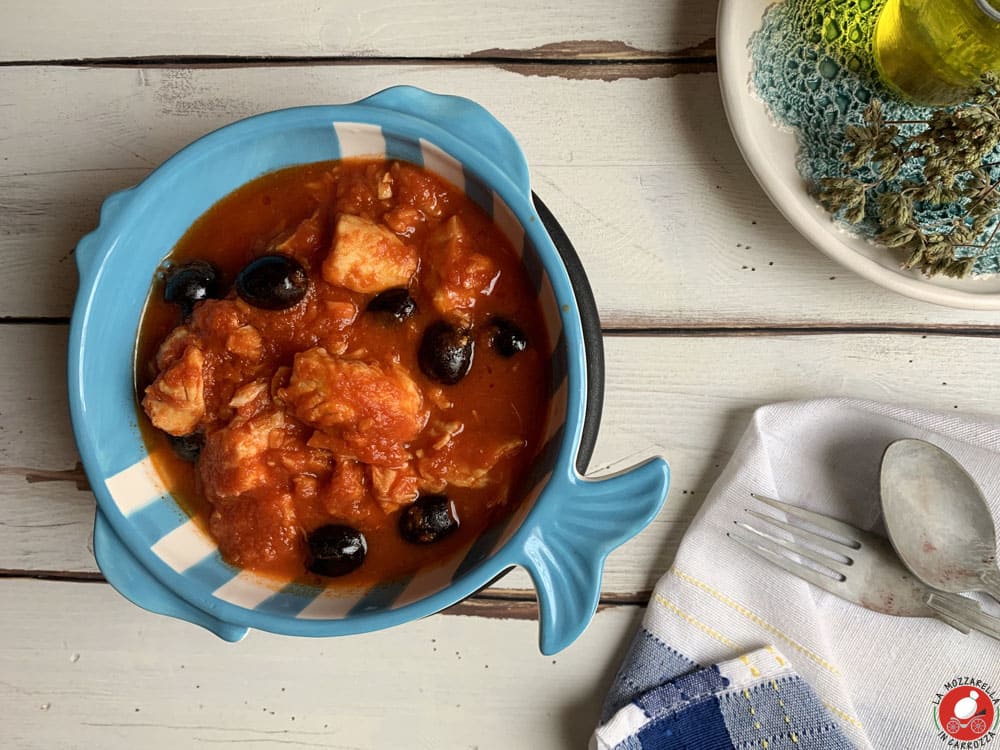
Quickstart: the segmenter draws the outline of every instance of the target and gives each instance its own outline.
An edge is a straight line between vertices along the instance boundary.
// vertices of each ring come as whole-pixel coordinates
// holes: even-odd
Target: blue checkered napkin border
[[[604,718],[594,737],[597,750],[748,750],[759,747],[768,750],[853,750],[850,744],[812,689],[793,671],[788,661],[774,648],[767,647],[709,667],[700,667],[643,629],[636,636],[608,697]]]

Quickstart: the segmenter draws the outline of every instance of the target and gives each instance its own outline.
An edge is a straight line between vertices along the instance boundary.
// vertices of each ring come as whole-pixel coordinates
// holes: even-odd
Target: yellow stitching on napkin
[[[772,646],[768,645],[769,646],[765,646],[765,650],[774,657],[779,666],[784,667],[786,664],[785,660],[779,654]]]
[[[824,701],[823,704],[826,708],[833,712],[846,721],[852,724],[858,728],[863,729],[862,724],[856,719],[840,709]]]
[[[715,590],[708,585],[690,575],[673,568],[671,572],[676,576],[686,581],[708,593],[741,614],[748,619],[771,633],[777,636],[818,664],[836,675],[840,675],[839,671],[835,666],[797,642],[757,615],[725,595]]]
[[[742,692],[743,695],[746,699],[749,705],[749,713],[752,718],[756,715],[756,710],[752,703],[750,689],[744,688]],[[754,725],[759,733],[761,729],[761,724],[758,720],[754,720]],[[766,739],[764,742],[766,743]]]
[[[683,611],[676,605],[656,593],[655,598],[657,602],[666,608],[674,612],[679,616],[688,622],[701,630],[721,643],[733,649],[739,649],[738,644],[713,629],[699,620]]]
[[[758,677],[762,674],[759,669],[750,663],[749,657],[746,655],[742,655],[739,657],[741,661],[749,668],[750,672],[753,677]]]
[[[748,618],[782,638],[795,648],[833,673],[840,675],[838,669],[779,631],[761,618],[719,592],[715,591],[706,584],[675,569],[671,570],[675,575],[706,591]],[[660,605],[672,611],[688,622],[728,647],[738,649],[738,644],[686,612],[658,593],[653,596]],[[863,731],[863,725],[855,718],[829,703],[823,702],[824,706],[843,719]],[[744,689],[744,694],[748,701],[751,700],[749,690]],[[798,737],[793,733],[790,739],[798,745]],[[750,714],[755,715],[754,706],[750,705]],[[772,687],[778,691],[777,683],[772,680]],[[762,740],[763,747],[767,748],[767,740]]]
[[[799,742],[797,735],[793,732],[790,736],[792,742],[796,744],[800,743]]]

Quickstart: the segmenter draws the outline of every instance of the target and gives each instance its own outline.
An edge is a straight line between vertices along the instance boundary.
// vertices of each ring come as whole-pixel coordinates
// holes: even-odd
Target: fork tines
[[[780,538],[741,521],[735,521],[736,529],[729,536],[784,570],[819,587],[836,592],[836,587],[846,580],[845,572],[853,562],[850,553],[862,547],[853,528],[836,520],[766,497],[751,493],[754,498],[793,517],[842,539],[833,539],[800,526],[794,525],[751,509],[745,509],[748,514],[768,525],[785,531],[792,535],[806,541],[810,546]],[[789,552],[809,560],[823,568],[823,573],[788,556]]]
[[[787,515],[798,518],[814,526],[827,531],[841,538],[847,546],[853,549],[859,549],[861,545],[857,538],[858,532],[854,527],[824,515],[817,513],[767,497],[754,493],[750,493],[752,497],[783,512]]]

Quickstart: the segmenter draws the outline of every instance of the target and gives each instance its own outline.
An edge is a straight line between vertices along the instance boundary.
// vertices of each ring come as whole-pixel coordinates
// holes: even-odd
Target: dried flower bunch
[[[880,100],[873,100],[864,112],[864,125],[850,125],[845,132],[844,176],[822,178],[818,198],[828,209],[853,225],[869,219],[878,227],[876,241],[908,253],[904,268],[917,268],[928,276],[966,277],[973,269],[977,257],[991,248],[1000,227],[1000,179],[994,179],[1000,165],[1000,83],[995,75],[985,75],[974,97],[961,106],[932,110],[926,120],[886,120]]]

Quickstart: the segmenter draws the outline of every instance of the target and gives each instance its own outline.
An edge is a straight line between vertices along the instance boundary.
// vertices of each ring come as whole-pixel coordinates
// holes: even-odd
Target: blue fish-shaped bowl
[[[654,459],[616,476],[592,482],[581,477],[593,447],[602,401],[603,362],[596,308],[580,263],[548,211],[530,192],[527,163],[513,136],[483,108],[470,100],[397,86],[351,105],[296,107],[255,116],[215,131],[177,153],[137,186],[110,196],[102,206],[99,227],[80,241],[76,254],[81,283],[72,318],[69,354],[69,393],[74,431],[83,462],[98,502],[94,536],[95,556],[107,580],[128,599],[146,609],[199,624],[227,640],[240,640],[250,628],[301,636],[332,636],[379,630],[434,613],[478,591],[514,565],[527,569],[536,585],[540,609],[540,648],[546,655],[562,650],[582,632],[596,611],[604,560],[609,552],[636,534],[654,518],[665,499],[670,474],[663,459]],[[453,558],[401,580],[353,592],[277,582],[231,566],[221,558],[215,541],[175,503],[152,465],[140,433],[133,384],[133,357],[138,324],[151,280],[160,263],[192,223],[219,199],[264,173],[292,165],[362,155],[382,155],[423,165],[463,188],[495,220],[519,252],[536,287],[552,346],[551,406],[543,448],[524,487],[524,499],[509,518],[487,530]]]

